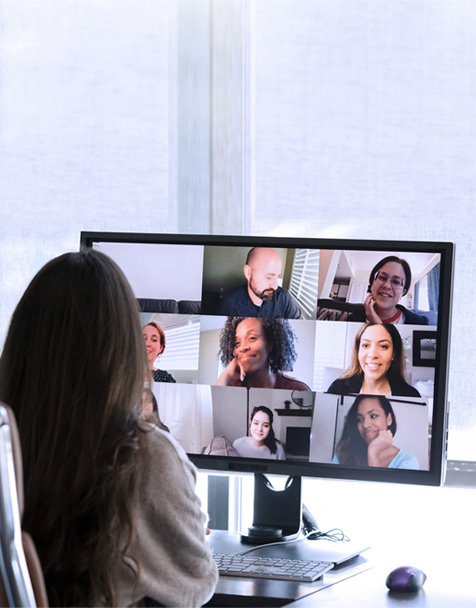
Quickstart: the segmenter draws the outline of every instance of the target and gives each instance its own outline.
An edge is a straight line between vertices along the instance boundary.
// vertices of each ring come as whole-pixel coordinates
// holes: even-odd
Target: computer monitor
[[[311,477],[436,485],[443,483],[446,450],[448,359],[451,310],[453,251],[452,243],[366,240],[81,232],[81,245],[100,250],[115,260],[127,276],[137,297],[154,381],[150,384],[163,422],[200,469],[236,473],[255,473],[255,528],[243,540],[259,542],[269,534],[287,537],[300,530],[300,478]],[[287,475],[290,482],[282,500],[270,488],[265,474]]]

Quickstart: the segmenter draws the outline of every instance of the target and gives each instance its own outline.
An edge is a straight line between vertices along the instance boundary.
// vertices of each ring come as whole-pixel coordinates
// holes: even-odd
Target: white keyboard
[[[219,574],[229,576],[273,579],[282,580],[304,582],[313,582],[319,578],[334,567],[333,563],[326,562],[291,559],[285,559],[248,555],[226,554],[214,554],[213,556],[218,568]]]

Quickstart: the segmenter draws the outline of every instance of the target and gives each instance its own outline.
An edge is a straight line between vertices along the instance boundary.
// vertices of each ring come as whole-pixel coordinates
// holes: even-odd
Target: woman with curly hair
[[[359,395],[355,400],[346,417],[342,436],[337,446],[336,454],[333,460],[333,464],[405,469],[419,469],[419,463],[414,455],[394,445],[393,441],[397,428],[395,414],[390,402],[386,397],[378,395]]]
[[[311,390],[308,385],[285,373],[291,370],[296,359],[297,355],[294,345],[295,339],[295,334],[288,320],[267,318],[254,318],[228,317],[220,336],[220,360],[226,368],[217,381],[217,385],[255,387],[297,390]]]
[[[196,470],[174,439],[151,421],[141,419],[144,373],[148,366],[136,300],[120,268],[106,256],[92,249],[60,256],[47,263],[33,279],[13,314],[0,362],[0,399],[11,406],[18,423],[23,459],[25,498],[23,526],[32,536],[41,561],[50,606],[135,606],[145,598],[166,605],[203,605],[212,595],[218,575],[205,536],[205,518],[194,490]]]

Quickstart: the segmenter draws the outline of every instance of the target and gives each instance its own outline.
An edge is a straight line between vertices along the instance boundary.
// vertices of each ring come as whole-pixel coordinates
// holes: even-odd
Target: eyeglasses
[[[381,284],[385,284],[389,279],[392,286],[396,288],[403,288],[404,286],[405,280],[400,277],[396,276],[390,276],[383,272],[377,271],[375,274],[374,279],[381,283]]]

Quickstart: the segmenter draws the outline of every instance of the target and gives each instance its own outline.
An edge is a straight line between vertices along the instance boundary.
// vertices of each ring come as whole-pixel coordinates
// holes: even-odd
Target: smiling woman
[[[397,425],[394,411],[388,399],[383,396],[359,395],[355,400],[348,413],[340,441],[337,446],[336,455],[333,462],[337,464],[369,466],[390,468],[419,469],[418,460],[411,454],[399,448],[393,444],[393,439],[397,429]]]
[[[249,427],[249,432],[248,436],[238,438],[234,441],[233,446],[242,457],[267,458],[281,460],[285,460],[285,452],[283,446],[275,437],[273,426],[273,420],[274,416],[271,410],[265,406],[256,406],[252,412]]]
[[[166,343],[165,332],[156,322],[152,321],[143,326],[143,336],[146,346],[147,357],[150,371],[153,379],[156,382],[170,382],[175,383],[176,381],[172,375],[167,371],[155,368],[155,363],[158,357],[164,352]]]
[[[373,323],[395,323],[418,324],[428,324],[428,320],[425,316],[406,309],[405,307],[399,304],[400,299],[408,293],[412,279],[411,269],[407,261],[396,256],[387,256],[378,262],[370,272],[368,290],[368,294],[364,302],[364,310],[359,310],[349,315],[348,321],[365,321]]]
[[[351,366],[337,379],[330,385],[327,392],[339,394],[365,393],[369,394],[406,396],[421,397],[420,393],[405,380],[405,367],[402,340],[399,332],[393,324],[367,323],[357,333],[354,344]]]
[[[220,359],[226,367],[217,381],[217,385],[238,386],[300,390],[310,390],[308,385],[283,372],[291,370],[297,356],[295,348],[295,334],[288,320],[282,319],[228,317],[220,337]]]

